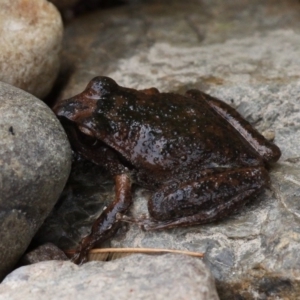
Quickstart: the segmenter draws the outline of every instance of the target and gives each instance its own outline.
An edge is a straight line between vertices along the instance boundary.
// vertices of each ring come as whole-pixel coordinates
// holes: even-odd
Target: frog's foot
[[[84,247],[85,243],[84,241],[88,238],[84,238],[81,243],[76,252],[71,259],[72,262],[76,264],[81,265],[86,262],[87,262],[88,258],[89,247]]]
[[[86,255],[82,255],[82,254],[79,250],[78,253],[77,251],[71,259],[71,263],[72,262],[78,265],[81,265],[87,261],[87,253]]]
[[[138,218],[136,218],[125,215],[119,213],[118,215],[117,213],[116,219],[122,222],[133,224],[135,224],[139,226],[144,230],[144,225],[149,222],[152,222],[151,219],[150,219],[144,215]]]
[[[152,230],[156,230],[163,229],[169,227],[166,225],[173,223],[173,221],[168,221],[170,222],[164,221],[159,221],[148,218],[143,216],[139,218],[130,217],[126,215],[117,214],[117,219],[121,221],[122,222],[131,223],[129,224],[134,224],[138,225],[141,229],[147,231]]]

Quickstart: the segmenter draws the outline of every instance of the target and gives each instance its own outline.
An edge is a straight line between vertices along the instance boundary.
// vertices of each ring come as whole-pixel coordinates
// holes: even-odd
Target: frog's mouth
[[[100,143],[97,143],[97,139],[93,137],[90,130],[89,129],[82,126],[78,128],[76,123],[72,120],[71,120],[64,116],[58,116],[58,118],[64,129],[67,135],[72,148],[82,148],[82,145],[90,146],[94,146]]]
[[[63,115],[58,115],[57,113],[57,116],[60,122],[63,127],[69,138],[74,135],[74,133],[76,130],[76,123],[72,120]]]

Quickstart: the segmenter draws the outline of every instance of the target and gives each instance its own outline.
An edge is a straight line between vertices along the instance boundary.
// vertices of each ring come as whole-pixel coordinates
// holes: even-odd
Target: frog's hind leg
[[[127,209],[128,209],[132,202],[131,189],[131,180],[128,174],[115,175],[115,181],[116,185],[115,188],[116,192],[114,201],[110,205],[104,209],[102,213],[99,217],[94,223],[90,234],[82,240],[80,245],[72,260],[75,263],[80,264],[84,263],[87,259],[88,251],[93,248],[94,245],[102,242],[106,240],[112,236],[116,231],[120,223],[119,223],[116,217],[118,213],[126,213]]]
[[[235,128],[244,139],[251,144],[252,148],[262,157],[265,162],[270,163],[276,162],[280,158],[281,154],[280,150],[275,144],[268,140],[262,135],[233,108],[224,102],[220,100],[202,92],[198,90],[189,90],[186,94],[187,96],[200,101],[206,101],[214,110],[218,114]]]
[[[258,167],[249,167],[230,170],[215,174],[202,178],[197,181],[183,184],[169,194],[168,188],[163,188],[152,196],[152,198],[149,202],[148,207],[151,219],[142,219],[134,221],[146,230],[153,230],[208,223],[218,220],[239,209],[250,198],[257,195],[261,190],[269,184],[269,177],[267,172],[264,168]]]

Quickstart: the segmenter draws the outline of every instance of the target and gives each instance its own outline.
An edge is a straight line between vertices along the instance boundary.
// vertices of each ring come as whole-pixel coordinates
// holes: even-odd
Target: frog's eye
[[[116,90],[118,88],[118,84],[112,79],[108,77],[100,76],[99,76],[92,79],[87,86],[86,91],[87,93],[90,97],[95,99],[95,98],[99,99],[105,95],[109,94]]]

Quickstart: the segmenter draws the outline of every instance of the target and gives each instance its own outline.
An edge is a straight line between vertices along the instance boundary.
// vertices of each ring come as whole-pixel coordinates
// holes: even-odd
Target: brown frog
[[[281,154],[279,148],[260,134],[229,105],[198,90],[189,90],[184,96],[172,93],[161,93],[156,89],[137,90],[119,86],[115,81],[107,77],[95,77],[82,93],[66,100],[61,101],[55,106],[54,111],[61,121],[69,137],[73,149],[96,164],[104,166],[115,179],[115,198],[95,222],[90,235],[83,239],[73,261],[79,263],[84,262],[89,249],[113,235],[132,201],[131,190],[133,182],[145,187],[153,192],[148,204],[150,219],[130,220],[138,223],[146,230],[151,230],[208,223],[222,218],[235,211],[269,185],[269,177],[266,166],[278,160]]]

